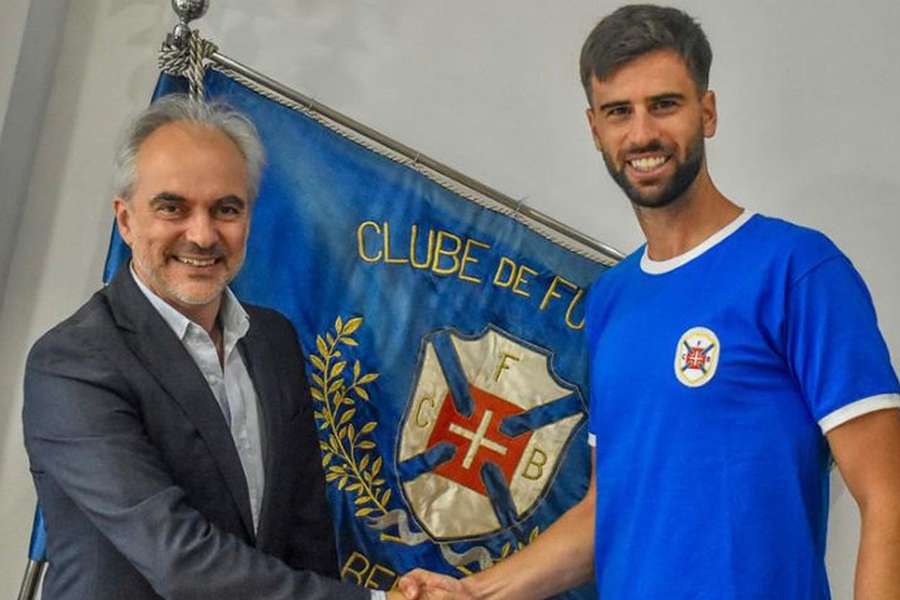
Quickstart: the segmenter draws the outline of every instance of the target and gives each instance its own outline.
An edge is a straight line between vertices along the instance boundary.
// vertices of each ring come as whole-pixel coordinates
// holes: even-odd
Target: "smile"
[[[211,266],[217,262],[218,258],[192,258],[186,257],[174,256],[173,258],[177,261],[183,264],[196,267],[207,267]]]
[[[661,156],[653,156],[651,157],[645,157],[629,160],[628,163],[634,170],[641,172],[649,172],[665,164],[669,159],[669,157]]]

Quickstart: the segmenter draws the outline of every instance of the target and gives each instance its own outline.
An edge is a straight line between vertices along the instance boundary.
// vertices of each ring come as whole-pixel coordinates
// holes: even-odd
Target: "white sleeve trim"
[[[371,590],[371,600],[386,600],[386,594],[384,591],[378,590]]]
[[[588,433],[588,445],[592,447],[596,447],[596,437],[594,433]]]
[[[858,417],[868,413],[880,410],[894,408],[900,409],[900,394],[882,394],[855,401],[836,410],[827,415],[818,421],[820,428],[824,434],[838,426]]]

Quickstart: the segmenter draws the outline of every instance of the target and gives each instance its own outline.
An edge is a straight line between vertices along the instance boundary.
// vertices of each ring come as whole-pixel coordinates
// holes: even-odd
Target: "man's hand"
[[[402,594],[396,597],[401,600],[474,600],[474,596],[466,589],[462,581],[443,575],[435,573],[422,569],[416,569],[404,575],[398,583],[398,588]],[[389,600],[395,599],[389,596]]]
[[[593,573],[594,540],[595,478],[592,465],[591,481],[584,498],[567,512],[533,542],[520,551],[484,570],[460,580],[421,569],[412,570],[398,580],[397,589],[402,594],[397,600],[537,600],[548,598],[589,580]]]

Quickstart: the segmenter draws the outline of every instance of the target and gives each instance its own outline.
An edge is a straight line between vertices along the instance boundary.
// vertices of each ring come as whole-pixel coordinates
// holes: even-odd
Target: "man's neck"
[[[221,294],[215,301],[202,305],[193,305],[176,302],[167,302],[189,319],[199,325],[213,338],[218,327],[217,322],[218,315],[222,302]]]
[[[685,194],[664,208],[652,208],[634,207],[641,228],[647,240],[647,253],[649,258],[656,261],[668,260],[691,250],[731,222],[741,214],[742,209],[730,201],[716,189],[709,177],[708,173],[704,169]]]

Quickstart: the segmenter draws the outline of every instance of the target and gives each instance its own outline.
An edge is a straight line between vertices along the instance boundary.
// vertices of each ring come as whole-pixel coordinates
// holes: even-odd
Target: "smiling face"
[[[217,313],[223,290],[238,272],[244,260],[250,217],[245,160],[237,147],[225,134],[211,127],[182,122],[174,122],[160,127],[141,144],[136,160],[136,177],[129,199],[115,198],[114,205],[119,232],[132,250],[134,268],[141,280],[163,299],[190,317],[198,311],[208,310]]]
[[[699,92],[683,59],[673,50],[656,50],[626,63],[603,80],[592,79],[592,105],[586,113],[596,147],[601,151],[609,173],[636,206],[648,208],[664,207],[683,197],[701,172],[705,174],[704,138],[714,135],[716,127],[715,97],[711,91]]]

